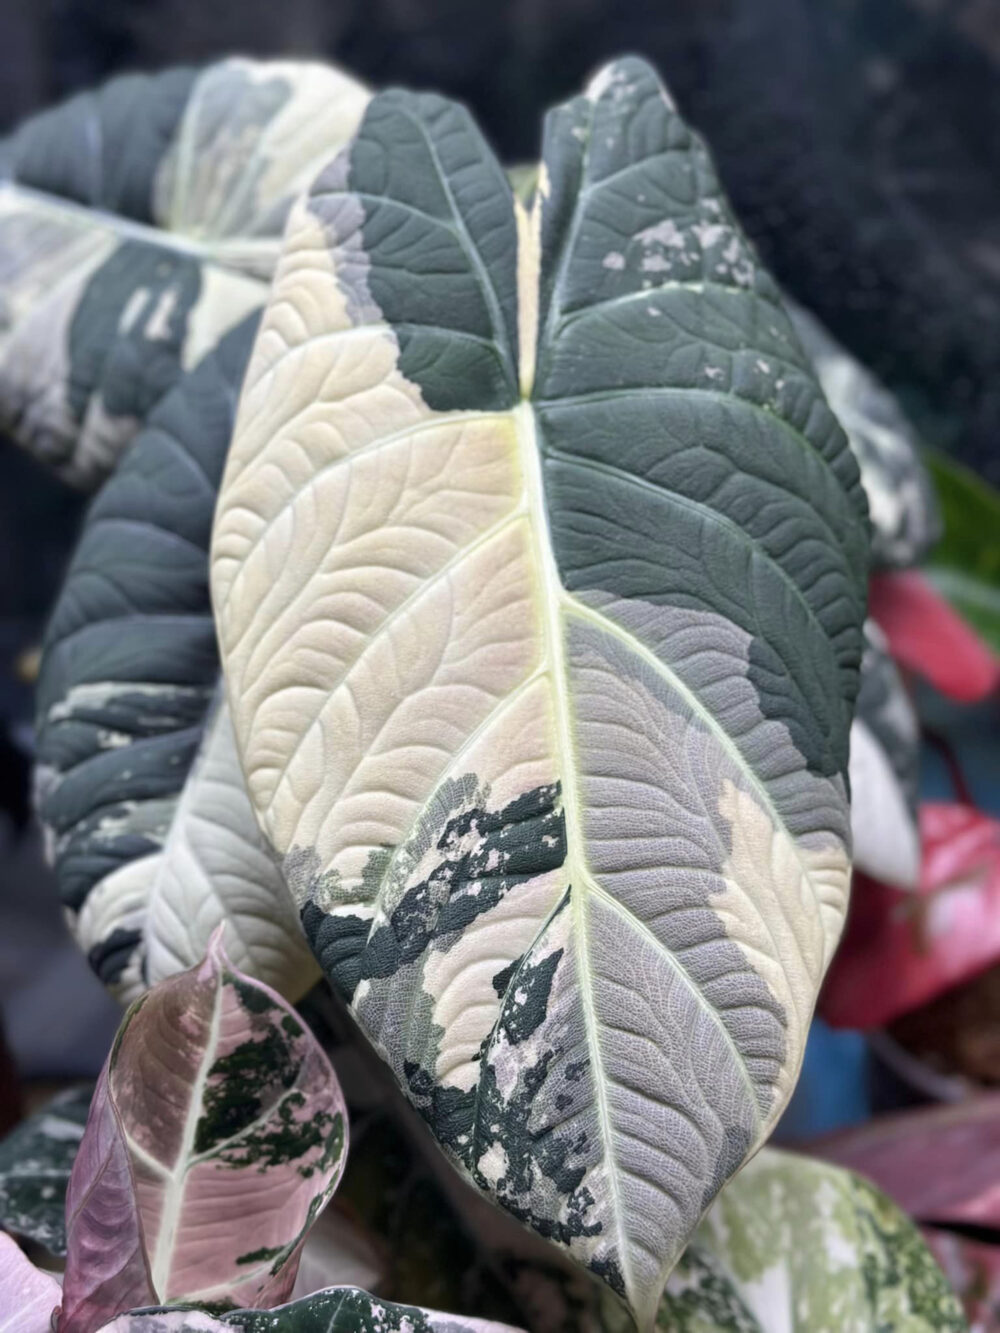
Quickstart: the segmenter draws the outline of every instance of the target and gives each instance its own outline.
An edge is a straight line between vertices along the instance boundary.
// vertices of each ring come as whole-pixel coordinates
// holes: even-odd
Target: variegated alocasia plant
[[[346,1112],[332,1067],[311,1033],[276,993],[232,968],[216,935],[202,965],[167,980],[134,1003],[124,1019],[94,1095],[86,1131],[73,1169],[66,1198],[67,1260],[58,1333],[93,1333],[116,1315],[139,1306],[187,1301],[226,1306],[278,1304],[290,1295],[305,1234],[341,1178],[347,1145]]]
[[[363,86],[336,69],[318,64],[227,59],[204,70],[176,68],[157,75],[122,77],[29,120],[0,145],[0,282],[4,315],[0,336],[0,427],[74,483],[90,489],[99,484],[162,395],[264,299],[288,208],[325,160],[355,129],[369,96]]]
[[[165,395],[92,505],[45,636],[37,693],[36,802],[69,924],[99,977],[123,1000],[132,1000],[151,984],[199,962],[217,925],[225,923],[227,946],[236,965],[295,1000],[318,975],[280,875],[256,827],[237,759],[227,709],[218,697],[219,666],[208,588],[208,546],[213,512],[239,391],[257,320],[250,316]]]
[[[356,136],[295,208],[245,383],[213,534],[213,593],[232,716],[250,798],[296,896],[316,956],[452,1159],[489,1195],[606,1280],[648,1328],[666,1278],[712,1197],[768,1135],[794,1084],[818,987],[841,928],[850,871],[846,767],[865,599],[868,523],[856,464],[769,279],[729,213],[707,154],[646,64],[630,58],[606,68],[580,97],[549,114],[535,201],[525,210],[465,110],[440,98],[391,91],[370,102]]]

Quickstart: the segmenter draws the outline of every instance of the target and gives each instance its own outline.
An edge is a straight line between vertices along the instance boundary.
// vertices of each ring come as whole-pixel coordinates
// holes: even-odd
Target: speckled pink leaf
[[[127,1013],[102,1078],[110,1114],[92,1112],[70,1188],[70,1199],[86,1200],[68,1219],[67,1304],[72,1314],[60,1324],[60,1333],[91,1333],[122,1311],[140,1304],[230,1301],[244,1307],[270,1307],[291,1295],[303,1236],[339,1181],[346,1152],[346,1111],[332,1067],[311,1034],[277,992],[240,974],[228,963],[217,934],[202,965],[159,984]],[[147,1290],[120,1300],[110,1286],[95,1287],[94,1238],[109,1236],[103,1267],[140,1282],[135,1255],[146,1274]]]
[[[50,1333],[52,1313],[59,1304],[61,1297],[59,1284],[54,1278],[35,1268],[12,1238],[0,1232],[0,1333]]]

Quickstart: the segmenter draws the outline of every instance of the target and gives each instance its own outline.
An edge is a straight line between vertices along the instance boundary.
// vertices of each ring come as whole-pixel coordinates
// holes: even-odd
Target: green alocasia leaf
[[[163,394],[264,299],[290,202],[354,130],[369,96],[364,87],[336,69],[307,62],[260,62],[233,58],[199,70],[185,68],[119,78],[28,120],[0,145],[0,427],[75,484],[90,490],[100,483]]]
[[[883,1193],[853,1173],[794,1154],[765,1149],[721,1192],[669,1282],[656,1325],[673,1333],[861,1333],[884,1329],[899,1333],[960,1333],[968,1328],[959,1303],[915,1226]]]
[[[1000,654],[1000,493],[969,470],[938,451],[927,451],[925,457],[936,488],[944,522],[944,535],[932,554],[928,572],[942,593],[996,651]]]
[[[732,219],[707,156],[646,64],[625,59],[548,117],[536,201],[526,214],[466,111],[438,97],[392,92],[373,98],[356,137],[296,207],[248,372],[213,533],[213,594],[231,711],[250,798],[299,904],[316,957],[455,1163],[505,1208],[604,1278],[648,1327],[666,1277],[712,1197],[768,1134],[793,1088],[818,988],[841,928],[849,878],[846,766],[867,580],[867,522],[857,466],[769,280]]]
[[[87,1118],[93,1087],[89,1085],[62,1092],[24,1121],[0,1142],[0,1228],[37,1243],[54,1255],[65,1255],[65,1192]]]
[[[785,297],[795,328],[814,366],[825,395],[843,427],[858,461],[872,524],[871,559],[875,568],[908,568],[923,559],[941,536],[941,519],[933,486],[921,456],[921,442],[914,426],[905,415],[895,396],[827,332],[814,316]]]

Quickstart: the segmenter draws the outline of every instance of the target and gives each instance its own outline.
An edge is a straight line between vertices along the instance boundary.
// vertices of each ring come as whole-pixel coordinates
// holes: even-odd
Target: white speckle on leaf
[[[625,269],[625,257],[621,252],[611,251],[606,254],[602,261],[602,266],[607,269],[618,271]]]

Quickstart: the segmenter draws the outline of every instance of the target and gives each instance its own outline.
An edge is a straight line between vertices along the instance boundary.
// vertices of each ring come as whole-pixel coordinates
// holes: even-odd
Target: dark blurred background
[[[929,439],[1000,483],[1000,0],[511,0],[484,4],[456,0],[0,0],[0,136],[22,117],[119,72],[206,61],[232,52],[332,59],[376,85],[398,83],[439,90],[467,101],[508,163],[535,157],[543,108],[573,91],[603,58],[634,50],[657,64],[686,115],[706,134],[737,212],[779,280],[896,390]],[[4,1004],[18,1056],[39,1063],[63,1057],[40,1051],[32,1007],[41,967],[83,968],[69,947],[56,965],[29,951],[11,926],[13,903],[44,908],[55,921],[54,894],[25,835],[31,692],[12,665],[37,642],[79,519],[82,503],[0,440],[0,802],[0,887],[5,905],[0,960],[8,992],[15,968],[22,1001]],[[92,1019],[63,1001],[62,1046],[90,1058],[80,1034]]]

